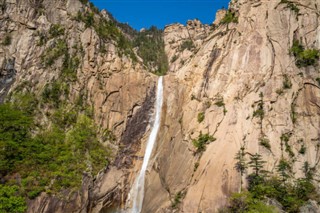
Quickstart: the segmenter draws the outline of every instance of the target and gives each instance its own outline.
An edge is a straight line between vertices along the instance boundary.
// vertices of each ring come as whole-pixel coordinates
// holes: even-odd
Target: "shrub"
[[[297,14],[299,14],[300,9],[298,8],[296,4],[288,0],[281,0],[280,4],[287,4],[286,8],[288,8],[293,11]]]
[[[55,24],[51,25],[51,26],[49,30],[49,33],[52,39],[53,38],[58,37],[64,35],[65,31],[64,27],[63,27],[59,24]]]
[[[67,52],[66,51],[65,56],[62,69],[62,76],[66,78],[71,81],[76,81],[77,79],[77,70],[79,66],[80,62],[79,58],[75,56],[74,57],[70,57],[69,53]]]
[[[284,76],[283,85],[283,89],[291,89],[292,88],[292,84],[290,79],[289,79],[288,75],[285,74]]]
[[[258,104],[258,108],[253,112],[253,117],[259,117],[262,122],[263,119],[265,114],[264,109],[263,94],[264,93],[260,93],[260,99]]]
[[[6,34],[2,42],[2,45],[7,46],[11,45],[12,41],[12,38],[10,34]]]
[[[179,58],[177,57],[179,56],[175,55],[171,58],[170,62],[173,63]]]
[[[179,192],[175,195],[174,200],[172,203],[171,207],[174,209],[176,209],[181,202],[181,199],[183,199],[185,195],[181,190],[180,192]]]
[[[205,118],[205,116],[204,112],[200,112],[199,114],[198,112],[197,120],[200,124]]]
[[[18,186],[11,186],[0,184],[0,212],[7,213],[11,212],[14,213],[24,213],[27,209],[27,207],[25,199],[21,196],[19,194],[19,190]]]
[[[180,50],[181,52],[185,50],[186,49],[190,51],[195,48],[194,44],[192,40],[185,40],[187,41],[183,41],[183,42],[180,46]]]
[[[78,10],[77,16],[75,18],[76,21],[85,23],[85,27],[88,28],[93,27],[95,22],[94,17],[94,13],[90,12],[86,12],[84,15],[79,11]]]
[[[225,24],[234,23],[238,23],[238,16],[237,18],[235,12],[233,12],[230,10],[228,10],[225,15],[223,19],[220,22],[220,24]]]
[[[52,104],[55,108],[58,108],[61,103],[61,99],[63,95],[67,96],[69,92],[69,89],[67,84],[60,81],[55,81],[50,84],[47,84],[44,89],[42,93],[42,98],[44,103],[48,103]]]
[[[298,40],[294,40],[293,43],[293,44],[289,52],[294,56],[296,60],[296,64],[299,68],[302,67],[311,66],[315,66],[320,56],[320,51],[316,49],[306,49],[302,46]]]
[[[44,63],[45,67],[52,66],[57,59],[65,54],[68,50],[66,42],[60,39],[59,39],[54,43],[53,48],[46,50],[46,51],[42,56],[42,62]]]
[[[224,101],[223,100],[223,99],[217,101],[216,100],[215,105],[219,107],[224,107],[225,105]]]
[[[259,139],[259,144],[264,147],[270,151],[271,151],[271,147],[270,142],[268,138],[263,137]]]
[[[206,144],[207,144],[216,140],[217,139],[212,136],[208,134],[202,134],[202,133],[201,131],[197,139],[193,139],[192,144],[193,142],[193,145],[197,148],[196,152],[199,153],[203,152],[204,150],[205,152]]]

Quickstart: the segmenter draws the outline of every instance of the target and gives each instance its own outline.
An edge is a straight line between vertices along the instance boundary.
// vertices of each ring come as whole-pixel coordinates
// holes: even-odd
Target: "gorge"
[[[210,25],[203,24],[198,20],[190,20],[185,25],[177,23],[166,26],[164,30],[153,28],[138,32],[127,25],[119,23],[105,10],[100,11],[87,0],[0,0],[0,212],[57,213],[73,212],[86,213],[109,213],[119,209],[142,213],[173,212],[320,212],[319,178],[320,146],[320,71],[319,67],[320,49],[320,0],[231,0],[228,9],[222,9],[217,12],[215,21]]]

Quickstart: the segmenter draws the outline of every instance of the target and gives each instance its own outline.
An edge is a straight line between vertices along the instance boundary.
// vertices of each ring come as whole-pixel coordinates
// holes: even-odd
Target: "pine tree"
[[[291,171],[291,167],[287,160],[286,160],[283,158],[281,158],[277,167],[277,170],[282,178],[282,181],[285,182],[289,176],[289,174]]]
[[[256,153],[256,154],[250,156],[249,166],[252,168],[255,173],[256,176],[259,176],[261,171],[264,171],[262,170],[264,163],[265,163],[267,162],[262,160],[262,156],[260,154]]]
[[[241,182],[240,180],[241,188],[242,190],[242,186],[243,182],[242,179],[243,175],[245,172],[247,168],[248,167],[245,159],[245,155],[246,155],[244,146],[243,145],[237,153],[235,157],[235,158],[237,161],[235,166],[236,170],[240,173],[241,177]]]

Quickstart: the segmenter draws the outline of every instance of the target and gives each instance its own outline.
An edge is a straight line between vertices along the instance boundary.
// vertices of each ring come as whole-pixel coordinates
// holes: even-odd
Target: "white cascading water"
[[[146,149],[142,166],[138,176],[137,177],[131,190],[129,199],[132,200],[133,204],[132,205],[132,209],[128,212],[135,213],[140,213],[142,208],[144,193],[145,175],[147,168],[152,152],[153,148],[155,144],[161,120],[161,114],[163,98],[163,77],[159,77],[157,88],[156,100],[155,107],[156,111],[155,112],[155,118],[153,127],[148,139]]]

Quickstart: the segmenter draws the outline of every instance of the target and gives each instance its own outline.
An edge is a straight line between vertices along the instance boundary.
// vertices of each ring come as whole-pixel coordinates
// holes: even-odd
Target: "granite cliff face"
[[[184,55],[188,54],[188,60],[176,70],[175,63],[171,64],[171,72],[165,78],[166,95],[163,122],[155,157],[154,166],[148,178],[149,186],[146,193],[145,212],[160,212],[159,203],[163,204],[163,209],[169,208],[170,202],[181,191],[185,196],[179,208],[181,212],[214,212],[226,202],[231,193],[240,190],[240,175],[235,168],[235,155],[243,145],[249,153],[260,153],[266,162],[265,169],[276,174],[276,166],[282,157],[289,161],[293,168],[292,175],[297,178],[302,176],[302,163],[307,162],[318,170],[319,155],[318,151],[320,122],[319,117],[320,110],[319,106],[320,96],[318,80],[320,75],[318,66],[297,67],[295,59],[289,52],[294,40],[299,40],[307,48],[320,49],[319,7],[320,1],[293,1],[300,11],[295,12],[279,1],[254,1],[242,0],[231,2],[230,7],[238,18],[235,23],[217,25],[208,31],[206,27],[199,27],[201,42],[196,41],[200,38],[191,33],[189,39],[194,40],[195,46],[191,54],[186,50],[179,54],[176,60],[184,60]],[[190,26],[172,25],[165,29],[166,49],[170,59],[177,51],[176,44],[170,41],[177,35],[184,35]],[[217,139],[208,145],[202,155],[196,154],[191,140],[197,138],[200,132],[212,135]],[[269,141],[270,149],[258,144],[264,137]],[[263,115],[257,117],[260,102],[262,106]],[[298,153],[302,146],[306,148],[305,154]],[[223,20],[220,12],[215,23]],[[202,114],[203,120],[199,122],[198,113]],[[287,142],[283,141],[284,136],[288,136]]]
[[[143,212],[215,212],[226,204],[229,196],[241,189],[241,182],[246,186],[245,177],[250,170],[242,177],[235,168],[235,156],[242,146],[249,153],[260,153],[266,162],[264,169],[276,174],[276,167],[281,159],[286,159],[292,167],[292,179],[304,176],[301,169],[306,161],[319,172],[320,110],[319,59],[313,66],[301,66],[290,51],[296,40],[307,49],[320,49],[320,0],[300,0],[292,1],[299,11],[289,8],[286,1],[235,0],[230,2],[231,20],[224,20],[228,11],[219,11],[213,26],[204,25],[198,20],[189,21],[186,25],[172,24],[164,29],[164,43],[169,62],[169,70],[164,79],[164,100],[161,125],[157,143],[147,171]],[[82,14],[95,10],[89,5],[84,5],[77,0],[57,1],[42,0],[40,5],[35,1],[1,0],[0,33],[2,44],[0,48],[0,101],[9,100],[13,93],[30,91],[39,97],[46,87],[59,79],[66,82],[70,92],[65,98],[74,106],[80,96],[86,104],[93,108],[94,120],[99,129],[102,145],[110,147],[113,153],[107,168],[102,168],[96,177],[84,174],[82,188],[76,192],[68,192],[68,200],[44,193],[32,200],[28,200],[28,212],[107,212],[115,207],[124,207],[128,193],[141,166],[146,140],[149,133],[149,122],[153,110],[156,76],[149,72],[136,52],[126,53],[121,46],[121,42],[113,37],[103,39],[98,29],[89,26],[86,20],[78,21],[79,10]],[[62,40],[66,46],[63,50],[80,61],[72,77],[63,75],[62,68],[64,63],[62,54],[56,56],[50,65],[46,64],[46,56],[54,53]],[[216,140],[207,144],[204,150],[198,152],[192,141],[202,134],[212,135]],[[46,114],[51,110],[44,107],[44,112],[39,118],[41,123],[49,122]],[[93,20],[110,19],[104,13],[94,13]],[[49,33],[53,27],[63,27],[64,33]],[[101,137],[107,129],[114,135],[113,139]],[[173,208],[177,194],[183,195]],[[266,141],[270,146],[262,145],[261,141]]]

